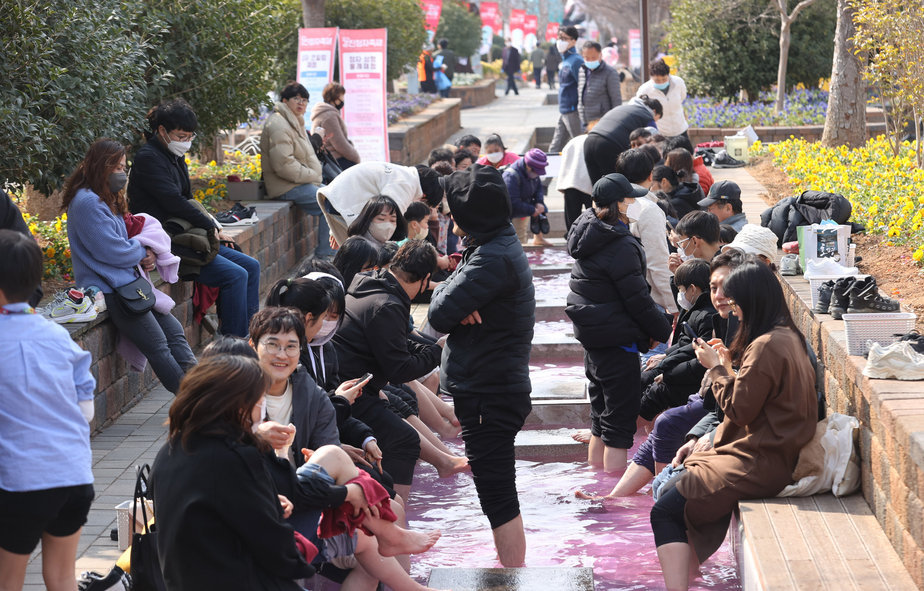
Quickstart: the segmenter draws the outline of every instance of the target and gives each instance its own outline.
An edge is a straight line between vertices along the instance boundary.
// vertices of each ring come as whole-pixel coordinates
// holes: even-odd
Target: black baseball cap
[[[735,182],[723,180],[715,183],[711,186],[708,196],[704,199],[698,202],[698,207],[705,208],[717,202],[741,202],[741,192],[740,188]]]

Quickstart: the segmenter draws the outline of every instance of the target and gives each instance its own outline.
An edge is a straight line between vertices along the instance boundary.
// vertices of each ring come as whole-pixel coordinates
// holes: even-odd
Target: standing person
[[[602,61],[602,49],[599,43],[592,41],[586,41],[582,49],[583,63],[579,70],[578,90],[579,102],[578,110],[582,127],[586,129],[588,122],[599,119],[613,108],[622,104],[621,85],[619,74],[614,68]]]
[[[154,271],[157,259],[153,250],[142,245],[138,238],[129,238],[125,217],[129,212],[123,190],[126,180],[126,153],[120,143],[102,138],[91,145],[84,159],[66,183],[62,204],[69,216],[67,230],[76,282],[81,285],[98,285],[103,293],[110,319],[122,338],[128,339],[150,363],[155,374],[169,391],[176,393],[186,370],[195,365],[196,360],[186,340],[182,324],[169,313],[153,309],[142,314],[134,314],[124,309],[115,290],[139,277],[139,268],[146,272]]]
[[[159,104],[148,113],[147,119],[150,129],[145,133],[147,141],[136,153],[128,186],[129,207],[133,213],[149,213],[162,223],[173,217],[181,218],[193,226],[211,232],[218,232],[219,239],[231,239],[221,232],[220,224],[190,203],[193,198],[185,154],[189,150],[198,125],[197,118],[190,105],[180,98]],[[214,259],[202,267],[196,281],[208,286],[220,288],[219,301],[219,315],[222,333],[241,337],[246,336],[250,318],[259,308],[260,263],[252,257],[222,245]]]
[[[42,251],[33,239],[13,230],[3,229],[0,233],[0,350],[4,359],[0,389],[0,458],[0,567],[0,589],[22,589],[30,556],[41,540],[42,546],[42,570],[45,587],[51,591],[71,591],[76,589],[74,572],[78,542],[94,496],[89,421],[93,419],[95,381],[90,372],[91,356],[76,345],[64,328],[36,314],[28,302],[42,278]]]
[[[433,58],[429,49],[425,44],[418,59],[417,67],[418,81],[421,92],[435,94],[437,91],[434,79],[433,62]]]
[[[545,52],[538,44],[530,54],[529,58],[531,62],[533,70],[533,76],[537,90],[541,88],[541,81],[542,69],[545,62]]]
[[[500,562],[506,567],[522,566],[525,560],[526,542],[516,489],[514,440],[531,409],[529,369],[529,360],[535,315],[535,296],[530,267],[510,221],[511,207],[501,175],[490,167],[474,165],[466,171],[453,173],[449,178],[448,199],[458,233],[467,235],[472,241],[452,275],[436,288],[429,309],[429,321],[436,330],[449,334],[442,355],[440,380],[442,389],[452,396],[482,509],[490,522]]]
[[[659,499],[651,510],[651,522],[666,587],[679,590],[689,588],[690,565],[702,563],[717,549],[725,537],[731,515],[739,500],[773,497],[791,482],[800,451],[813,437],[818,417],[815,376],[805,339],[793,322],[777,277],[769,267],[759,262],[747,262],[728,274],[722,286],[733,312],[741,323],[729,349],[720,343],[710,344],[698,338],[694,343],[697,357],[712,381],[712,392],[725,417],[716,431],[712,450],[692,453],[683,462],[684,470],[677,479],[664,485]],[[740,366],[736,375],[733,364]]]
[[[683,135],[688,137],[687,130],[689,126],[683,111],[683,102],[687,96],[687,90],[683,79],[670,73],[670,67],[660,58],[650,62],[649,69],[651,78],[640,86],[636,94],[639,98],[647,96],[660,102],[663,110],[663,117],[658,123],[658,131],[666,137]]]
[[[323,102],[318,103],[312,108],[311,117],[312,128],[318,133],[323,128],[324,145],[335,159],[342,171],[360,162],[361,158],[353,143],[349,138],[346,125],[341,115],[341,111],[344,106],[345,88],[338,82],[332,82],[324,87],[322,94]],[[320,219],[319,223],[326,227],[326,221]]]
[[[440,49],[435,52],[434,58],[442,56],[443,58],[444,73],[451,83],[454,79],[454,75],[458,62],[456,55],[449,47],[449,43],[448,39],[442,38],[438,42]]]
[[[531,220],[535,221],[534,226],[541,226],[537,218],[548,211],[544,201],[545,189],[540,178],[545,172],[547,165],[547,155],[538,148],[533,148],[523,157],[519,159],[507,168],[503,173],[503,178],[511,204],[514,228],[521,243],[525,243]],[[534,232],[533,246],[546,246],[551,244],[543,238],[541,230]]]
[[[439,93],[442,98],[448,98],[452,85],[452,81],[445,73],[447,66],[445,65],[444,56],[438,54],[434,59],[433,64],[435,85]]]
[[[262,132],[260,142],[262,172],[268,198],[292,201],[306,214],[318,218],[318,244],[313,255],[326,258],[332,257],[334,253],[329,244],[329,229],[317,201],[317,193],[322,183],[322,166],[308,138],[304,117],[309,99],[309,93],[304,86],[296,82],[289,82],[280,94],[281,101],[277,103]],[[335,130],[324,127],[329,134]]]
[[[591,403],[591,439],[588,452],[588,462],[609,472],[623,472],[626,468],[627,450],[632,446],[640,404],[641,374],[638,354],[648,350],[654,343],[666,341],[671,331],[671,323],[651,297],[646,279],[646,259],[641,244],[629,231],[630,220],[637,219],[635,199],[646,197],[647,190],[634,186],[621,174],[614,173],[606,176],[593,186],[594,207],[583,212],[569,232],[568,251],[576,260],[572,269],[566,312],[574,325],[574,334],[585,349],[585,369],[590,385],[588,389]]]
[[[517,48],[513,46],[511,40],[508,38],[502,53],[502,70],[507,76],[507,86],[504,93],[506,97],[512,89],[517,96],[519,94],[516,83],[516,74],[520,72],[521,68],[521,61],[520,54]]]
[[[589,135],[583,134],[569,140],[562,151],[559,174],[556,180],[556,188],[563,193],[566,235],[583,210],[592,206],[592,199],[591,195],[593,186],[589,176],[584,158],[584,143]]]
[[[575,26],[568,26],[559,29],[558,38],[556,45],[561,55],[561,70],[559,74],[559,99],[558,104],[560,115],[549,149],[549,153],[557,154],[572,137],[576,137],[582,133],[582,127],[578,107],[579,103],[578,84],[579,73],[583,60],[575,48],[579,34]]]
[[[636,129],[653,125],[660,119],[662,112],[660,103],[656,100],[645,97],[636,97],[623,104],[610,110],[597,122],[589,133],[584,145],[584,157],[591,179],[594,183],[607,174],[614,172],[619,155],[631,147],[629,136]]]
[[[549,86],[550,90],[555,90],[555,81],[557,78],[560,65],[562,61],[562,57],[557,48],[557,44],[550,44],[545,56],[545,63],[547,82]]]

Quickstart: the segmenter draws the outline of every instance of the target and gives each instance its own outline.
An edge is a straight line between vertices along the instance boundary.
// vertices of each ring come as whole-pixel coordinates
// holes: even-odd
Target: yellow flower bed
[[[894,156],[883,136],[869,140],[863,148],[851,149],[846,147],[828,148],[820,144],[793,138],[780,143],[753,147],[770,155],[775,166],[785,172],[795,195],[807,190],[817,190],[843,194],[853,205],[851,220],[864,224],[870,234],[886,234],[890,244],[906,245],[913,251],[912,258],[920,264],[924,258],[924,195],[918,189],[924,185],[924,170],[915,166],[914,153],[911,144],[905,143],[898,157]]]
[[[237,175],[243,180],[260,180],[262,173],[260,154],[254,155],[245,154],[239,151],[231,152],[225,151],[225,164],[219,166],[214,159],[204,164],[186,157],[186,161],[194,187],[193,197],[211,211],[213,203],[225,199],[227,192],[227,176],[232,175]]]
[[[37,241],[43,251],[43,279],[61,279],[71,282],[73,274],[70,247],[67,235],[67,214],[65,213],[49,222],[41,220],[24,211],[22,215],[30,231]]]

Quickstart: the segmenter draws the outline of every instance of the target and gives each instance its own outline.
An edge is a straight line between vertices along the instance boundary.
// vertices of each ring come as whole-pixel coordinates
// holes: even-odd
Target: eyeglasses
[[[168,138],[175,141],[182,142],[190,142],[194,140],[197,136],[197,134],[193,133],[186,135],[185,134],[174,137],[168,132]]]
[[[307,105],[309,101],[309,100],[305,98],[298,97],[292,99],[295,104],[302,105]]]
[[[686,247],[686,243],[688,243],[692,238],[693,237],[690,237],[677,241],[677,247],[681,250],[685,252]]]
[[[282,351],[284,351],[286,356],[293,358],[300,356],[301,349],[299,345],[295,344],[289,344],[283,347],[281,344],[275,341],[261,341],[259,344],[263,347],[266,352],[272,355],[276,355]]]

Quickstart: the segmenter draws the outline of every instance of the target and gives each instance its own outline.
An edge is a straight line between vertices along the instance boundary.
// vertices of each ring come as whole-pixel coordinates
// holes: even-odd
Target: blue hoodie
[[[578,80],[580,69],[584,62],[573,46],[562,54],[562,63],[559,75],[559,109],[560,113],[564,114],[576,111],[578,107]]]

